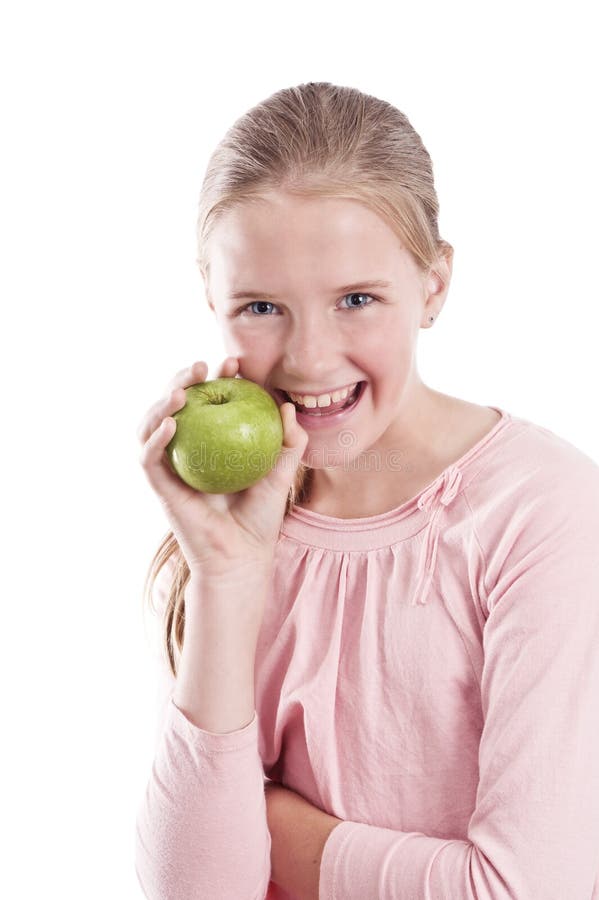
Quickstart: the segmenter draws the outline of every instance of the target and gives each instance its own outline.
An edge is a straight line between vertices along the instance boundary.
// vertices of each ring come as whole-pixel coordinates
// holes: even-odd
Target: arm
[[[447,840],[415,832],[402,832],[347,820],[331,831],[321,861],[320,898],[352,900],[454,900],[564,900],[590,900],[599,885],[599,472],[589,465],[583,478],[564,469],[547,478],[546,489],[518,496],[503,515],[473,521],[486,564],[486,621],[483,634],[484,662],[481,685],[484,725],[480,741],[477,803],[469,823],[468,840]],[[501,511],[504,497],[495,500]]]
[[[262,580],[242,585],[212,584],[187,584],[185,638],[176,682],[169,671],[163,714],[152,770],[136,822],[136,871],[145,896],[153,900],[189,900],[196,897],[217,897],[223,900],[264,900],[270,877],[270,836],[267,828],[262,765],[258,750],[258,727],[254,709],[253,665],[259,624],[244,611],[257,608],[255,603],[243,603],[248,593],[267,589]]]
[[[298,900],[318,900],[320,865],[325,844],[331,832],[342,820],[328,814],[314,806],[297,793],[274,782],[268,782],[265,786],[267,820],[272,842],[271,851],[271,877],[274,882]]]

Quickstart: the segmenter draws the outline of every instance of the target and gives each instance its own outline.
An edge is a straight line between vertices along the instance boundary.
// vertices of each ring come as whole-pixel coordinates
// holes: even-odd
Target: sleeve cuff
[[[171,696],[168,703],[168,707],[165,719],[165,728],[171,728],[186,741],[194,745],[196,749],[210,753],[236,750],[255,745],[258,734],[258,720],[255,710],[253,719],[244,727],[235,731],[227,733],[213,733],[202,729],[195,725],[177,706]]]
[[[433,858],[448,844],[446,840],[429,837],[419,832],[404,832],[348,821],[344,821],[333,829],[325,845],[321,862],[319,888],[319,900],[377,900],[383,897],[395,900],[406,900],[423,896],[422,890],[427,881],[427,873]]]

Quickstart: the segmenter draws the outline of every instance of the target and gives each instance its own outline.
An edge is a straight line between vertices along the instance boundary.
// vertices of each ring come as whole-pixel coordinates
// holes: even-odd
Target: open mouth
[[[286,392],[279,389],[275,389],[275,393],[281,402],[292,402],[299,413],[316,418],[329,416],[347,409],[356,403],[360,396],[367,382],[359,381],[353,391],[342,401],[333,403],[326,407],[306,407],[292,400]]]

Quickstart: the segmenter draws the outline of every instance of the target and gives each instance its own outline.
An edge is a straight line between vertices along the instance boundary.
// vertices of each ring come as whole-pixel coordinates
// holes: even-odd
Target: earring
[[[431,322],[431,324],[434,320],[434,316],[430,316],[429,318],[429,322]]]

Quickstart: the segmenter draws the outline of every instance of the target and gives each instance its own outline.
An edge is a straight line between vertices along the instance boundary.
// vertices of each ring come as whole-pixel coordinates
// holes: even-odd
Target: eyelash
[[[360,296],[367,297],[374,301],[378,301],[378,298],[368,294],[360,292],[352,292],[345,295],[340,299],[344,300],[348,297]],[[252,305],[259,303],[266,303],[272,306],[277,306],[269,301],[259,301],[253,301],[240,309],[238,312],[240,315],[245,313]],[[368,307],[373,304],[368,303],[363,306],[351,307],[347,307],[345,309],[360,310]],[[261,317],[265,318],[271,316],[258,314],[251,314],[251,316],[257,318]]]

